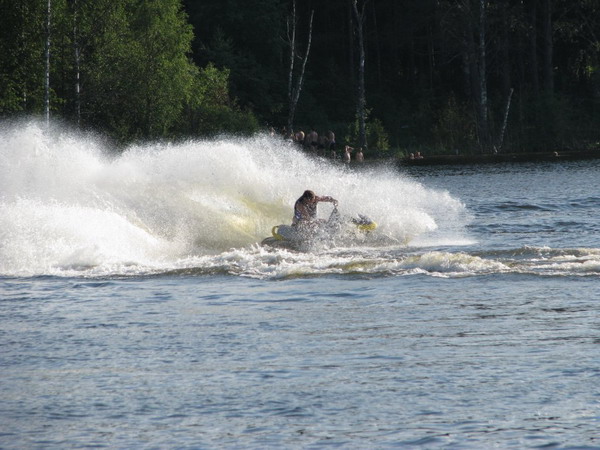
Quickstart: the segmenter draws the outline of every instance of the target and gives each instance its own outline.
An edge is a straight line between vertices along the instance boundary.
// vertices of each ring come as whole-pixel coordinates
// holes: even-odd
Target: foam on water
[[[0,275],[87,274],[91,275],[141,273],[194,267],[201,270],[237,264],[246,259],[246,271],[268,271],[274,267],[264,259],[276,258],[277,272],[285,272],[287,252],[274,256],[255,245],[270,234],[271,226],[291,221],[293,203],[305,189],[338,198],[343,214],[367,214],[379,224],[378,233],[396,243],[417,242],[435,245],[459,244],[467,239],[463,230],[469,218],[464,205],[446,192],[431,189],[397,172],[394,168],[376,167],[360,170],[309,157],[290,143],[264,135],[246,139],[227,138],[205,141],[133,145],[120,154],[106,147],[95,136],[78,134],[56,128],[47,132],[37,122],[7,126],[0,130]],[[312,272],[319,263],[318,255],[294,255],[291,271],[302,272],[302,258],[309,258]],[[343,271],[344,264],[329,256],[326,267],[338,266]],[[322,216],[328,214],[330,205],[320,206]]]

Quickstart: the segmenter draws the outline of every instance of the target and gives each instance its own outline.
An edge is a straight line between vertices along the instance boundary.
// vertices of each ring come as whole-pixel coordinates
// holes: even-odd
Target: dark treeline
[[[369,155],[419,151],[430,153],[466,153],[597,148],[600,137],[600,0],[201,0],[52,0],[50,28],[47,28],[48,0],[1,0],[3,26],[0,32],[0,113],[6,117],[21,114],[43,114],[45,105],[45,52],[50,38],[50,106],[52,116],[107,132],[121,140],[252,132],[260,127],[335,130],[339,140],[367,147]]]

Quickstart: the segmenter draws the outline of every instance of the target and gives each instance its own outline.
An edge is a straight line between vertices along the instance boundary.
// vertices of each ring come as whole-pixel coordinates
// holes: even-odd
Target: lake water
[[[3,127],[0,137],[0,448],[391,448],[600,448],[600,195],[598,188],[600,161],[405,168],[385,165],[350,168],[308,158],[286,143],[263,136],[250,139],[139,145],[115,157],[95,137],[56,130],[47,133],[34,123]],[[264,249],[258,245],[275,224],[290,222],[293,203],[306,187],[337,198],[345,214],[366,213],[380,225],[374,233],[350,246],[324,241],[303,252]]]

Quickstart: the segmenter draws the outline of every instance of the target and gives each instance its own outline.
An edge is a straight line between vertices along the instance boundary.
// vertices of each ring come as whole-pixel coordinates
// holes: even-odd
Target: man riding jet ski
[[[294,209],[294,215],[292,223],[293,226],[303,227],[312,226],[315,221],[317,221],[317,204],[320,202],[328,202],[333,203],[334,207],[337,207],[338,201],[329,196],[316,196],[314,192],[310,190],[306,190],[299,199],[295,202]]]
[[[272,236],[263,240],[261,245],[297,249],[307,244],[317,241],[331,240],[346,235],[348,231],[370,232],[378,226],[366,216],[361,215],[357,218],[342,218],[337,209],[337,200],[329,196],[317,196],[312,190],[306,190],[303,194],[295,203],[292,225],[279,225],[272,228]],[[317,206],[318,202],[326,202],[333,203],[334,208],[328,220],[317,219]]]

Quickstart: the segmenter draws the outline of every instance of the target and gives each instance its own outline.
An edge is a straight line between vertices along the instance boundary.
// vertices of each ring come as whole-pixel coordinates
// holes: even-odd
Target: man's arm
[[[321,196],[323,197],[318,197],[315,199],[319,202],[327,202],[334,203],[335,206],[337,206],[338,202],[337,200],[329,196]]]

